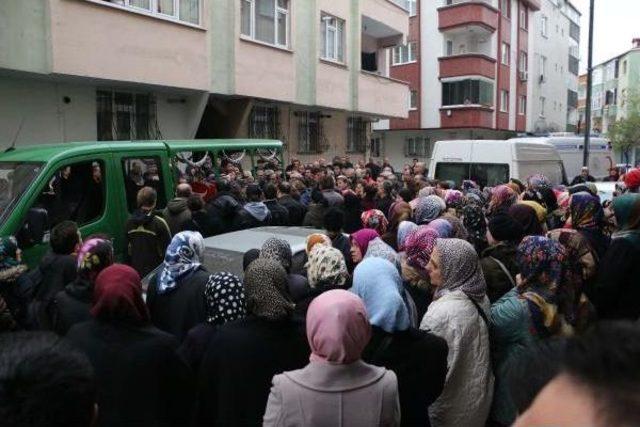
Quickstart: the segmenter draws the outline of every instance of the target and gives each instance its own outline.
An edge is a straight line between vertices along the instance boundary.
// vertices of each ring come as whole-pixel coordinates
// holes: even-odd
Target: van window
[[[498,185],[509,181],[509,164],[481,164],[459,163],[437,163],[436,167],[435,176],[436,180],[447,180],[454,181],[457,186],[461,186],[464,180],[472,180],[482,187]]]
[[[0,218],[3,222],[7,218],[26,190],[33,182],[40,173],[42,169],[42,163],[12,162],[0,162]]]
[[[103,216],[105,205],[105,171],[104,162],[100,160],[95,160],[69,164],[57,170],[48,180],[40,191],[40,195],[27,214],[25,221],[28,230],[22,229],[20,243],[26,247],[43,242],[45,237],[52,228],[63,221],[68,220],[74,221],[80,226],[94,222]]]
[[[134,212],[137,208],[137,197],[138,191],[144,187],[151,187],[156,190],[158,199],[157,200],[156,208],[160,209],[165,207],[167,198],[165,192],[160,160],[160,157],[147,157],[141,158],[139,157],[122,159],[122,169],[124,177],[128,212]]]
[[[215,160],[212,153],[200,151],[198,152],[177,152],[173,159],[173,166],[174,182],[179,183],[185,182],[191,185],[193,191],[202,195],[205,201],[209,201],[216,194],[215,177],[216,179]]]

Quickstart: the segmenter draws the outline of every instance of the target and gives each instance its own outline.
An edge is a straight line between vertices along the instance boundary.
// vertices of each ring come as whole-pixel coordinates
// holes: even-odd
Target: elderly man
[[[582,167],[580,175],[576,176],[571,183],[571,186],[588,182],[595,182],[595,178],[594,177],[590,175],[588,167]]]

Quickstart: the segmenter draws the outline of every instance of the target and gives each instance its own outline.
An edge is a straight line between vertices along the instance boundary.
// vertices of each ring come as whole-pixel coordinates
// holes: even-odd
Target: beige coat
[[[359,361],[348,365],[336,365],[320,362],[312,362],[303,369],[284,373],[273,377],[273,385],[268,401],[263,426],[291,427],[295,426],[332,427],[346,426],[350,427],[395,426],[400,425],[400,410],[396,375],[391,371]]]

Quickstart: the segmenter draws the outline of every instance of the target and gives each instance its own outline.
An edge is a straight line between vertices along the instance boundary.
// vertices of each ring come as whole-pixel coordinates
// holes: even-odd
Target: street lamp
[[[592,120],[591,116],[592,110],[592,85],[593,63],[593,43],[594,21],[594,0],[590,0],[589,34],[588,49],[587,88],[585,118],[585,135],[583,157],[583,166],[588,168],[589,164],[590,137]]]

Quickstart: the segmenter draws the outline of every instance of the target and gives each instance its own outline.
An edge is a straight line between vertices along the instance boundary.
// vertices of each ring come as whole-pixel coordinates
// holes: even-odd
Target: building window
[[[249,138],[260,139],[279,139],[279,111],[278,107],[272,106],[267,106],[257,105],[252,108],[249,119],[249,127],[248,131]]]
[[[501,13],[504,17],[509,18],[511,17],[511,0],[500,0],[500,7]]]
[[[301,112],[296,113],[298,120],[298,153],[318,153],[322,151],[322,130],[320,113],[316,112]]]
[[[278,46],[285,47],[289,47],[289,30],[290,26],[289,11],[289,0],[241,0],[241,32],[243,35],[258,41]]]
[[[345,21],[327,14],[322,14],[321,23],[321,28],[322,58],[324,59],[344,63],[344,51]]]
[[[371,157],[381,157],[382,149],[382,138],[380,137],[374,137],[376,138],[371,138],[370,143],[370,152]]]
[[[500,111],[503,112],[508,112],[509,110],[509,91],[503,90],[501,90]]]
[[[407,0],[408,2],[408,6],[410,17],[416,16],[417,14],[417,12],[418,0]]]
[[[540,56],[540,82],[542,83],[546,81],[546,77],[547,75],[546,71],[547,65],[547,58],[544,56]]]
[[[365,152],[367,137],[367,121],[361,118],[349,118],[347,126],[347,152],[354,153],[361,153]]]
[[[528,30],[528,7],[524,6],[521,2],[520,7],[520,19],[519,17],[520,28],[524,30]]]
[[[627,60],[624,60],[623,63],[623,74],[626,75],[627,73]]]
[[[418,107],[418,91],[416,90],[411,90],[410,93],[410,110],[416,110]]]
[[[156,16],[189,23],[199,25],[200,21],[200,0],[102,0],[108,3],[116,4],[137,11],[144,12]]]
[[[544,15],[541,18],[541,35],[544,37],[548,37],[548,17]]]
[[[527,72],[528,68],[528,55],[526,52],[522,51],[520,53],[519,68],[520,72]]]
[[[503,65],[509,65],[510,61],[509,60],[510,52],[510,48],[509,44],[503,42],[502,45],[501,57],[501,61]]]
[[[453,41],[451,40],[447,40],[446,43],[446,55],[448,56],[452,56],[454,51],[453,45]]]
[[[482,80],[474,80],[468,79],[459,81],[443,82],[443,91],[442,106],[477,105],[493,106],[494,100],[493,83]]]
[[[416,62],[417,58],[416,52],[417,52],[417,42],[411,42],[406,45],[397,46],[393,48],[392,65],[399,65]]]
[[[413,138],[405,138],[405,157],[429,157],[429,139],[421,137],[417,137]]]
[[[539,102],[540,100],[540,117],[545,117],[546,98],[544,97],[540,97]]]
[[[96,94],[97,110],[97,140],[102,141],[125,140],[147,140],[161,138],[156,119],[156,101],[154,96],[150,94],[139,94],[98,90]]]
[[[518,114],[521,115],[525,115],[526,113],[526,103],[527,99],[526,96],[519,96]]]

